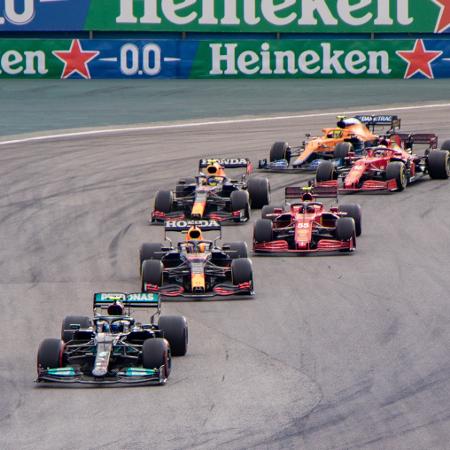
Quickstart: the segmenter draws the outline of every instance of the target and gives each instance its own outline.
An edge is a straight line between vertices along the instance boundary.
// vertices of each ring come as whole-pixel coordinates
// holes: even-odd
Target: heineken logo
[[[255,27],[262,22],[278,27],[284,27],[294,24],[298,27],[307,26],[315,26],[319,23],[330,26],[336,26],[341,23],[353,26],[361,26],[372,24],[377,26],[410,25],[414,20],[410,12],[410,0],[366,0],[351,4],[349,0],[337,1],[335,6],[331,9],[331,2],[324,0],[289,0],[281,2],[254,0],[184,0],[144,1],[143,10],[139,6],[143,0],[120,0],[120,13],[116,20],[117,24],[128,24],[137,23],[153,25],[158,25],[165,21],[175,25],[184,26],[195,23],[201,26],[239,26],[243,24]],[[136,13],[139,7],[141,14]]]
[[[354,75],[366,74],[371,75],[387,75],[391,73],[388,51],[378,50],[374,51],[354,50],[347,51],[334,49],[332,42],[324,42],[320,44],[320,49],[316,50],[310,49],[301,51],[293,50],[272,50],[270,44],[266,42],[261,44],[259,51],[245,50],[245,44],[231,43],[213,43],[209,45],[211,52],[211,64],[210,75],[300,75],[328,75],[332,76],[349,74]]]

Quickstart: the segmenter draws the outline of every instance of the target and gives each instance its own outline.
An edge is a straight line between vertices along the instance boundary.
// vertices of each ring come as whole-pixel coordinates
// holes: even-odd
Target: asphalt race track
[[[137,250],[143,241],[161,241],[163,229],[146,223],[155,190],[173,187],[178,178],[195,172],[198,159],[204,155],[247,156],[255,161],[266,154],[272,141],[283,139],[296,143],[308,130],[316,133],[333,118],[317,118],[214,125],[8,145],[0,148],[0,209],[1,237],[0,260],[0,326],[2,336],[0,366],[0,447],[4,449],[156,448],[295,449],[446,449],[450,441],[450,227],[450,182],[425,180],[394,195],[351,196],[340,202],[359,202],[363,208],[363,232],[354,255],[310,257],[253,257],[257,295],[253,299],[164,303],[164,312],[185,314],[190,325],[190,345],[187,357],[176,359],[170,380],[165,387],[105,388],[43,388],[34,384],[36,350],[43,337],[58,337],[63,316],[70,314],[90,314],[91,294],[103,290],[138,291]],[[400,113],[406,129],[437,132],[441,139],[450,138],[449,107],[429,111],[411,110]],[[270,174],[274,203],[280,202],[283,186],[300,181],[304,176]],[[224,228],[225,240],[251,240],[251,225]]]

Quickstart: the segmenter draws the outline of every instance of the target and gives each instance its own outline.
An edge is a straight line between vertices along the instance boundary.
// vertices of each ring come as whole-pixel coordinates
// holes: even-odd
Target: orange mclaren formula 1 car
[[[322,160],[332,160],[338,167],[349,152],[362,153],[366,147],[378,144],[379,137],[375,132],[375,127],[389,127],[385,134],[389,135],[396,132],[401,125],[401,121],[397,116],[389,115],[361,115],[350,118],[338,116],[337,127],[323,129],[323,135],[319,137],[312,137],[308,134],[306,139],[300,147],[292,147],[286,142],[275,142],[270,149],[269,160],[265,159],[259,161],[258,168],[267,171],[283,172],[297,170],[308,170],[315,171]]]
[[[380,140],[381,145],[367,149],[365,156],[348,155],[343,166],[338,168],[330,161],[323,161],[317,168],[315,180],[315,185],[320,188],[336,188],[341,193],[384,191],[402,191],[409,184],[424,176],[428,175],[433,179],[447,179],[450,173],[449,156],[450,141],[445,141],[440,150],[437,149],[439,139],[433,134],[400,134],[391,135],[389,139]],[[412,152],[415,144],[421,144],[426,146],[425,150],[421,156]]]
[[[362,233],[362,217],[360,205],[354,204],[335,206],[327,210],[322,203],[317,201],[317,197],[337,197],[336,187],[313,188],[292,186],[285,189],[285,199],[299,199],[295,202],[288,203],[284,206],[265,206],[262,211],[262,218],[256,221],[254,229],[253,249],[255,253],[275,253],[282,254],[291,253],[304,254],[320,252],[352,252],[356,247],[356,237]]]
[[[198,219],[211,219],[221,222],[245,222],[250,219],[250,208],[259,209],[270,202],[270,188],[268,179],[264,177],[249,177],[253,170],[251,162],[246,158],[215,159],[202,159],[199,163],[200,174],[194,178],[185,178],[178,181],[175,191],[161,190],[156,193],[154,207],[150,219],[152,223],[163,223],[167,220]],[[232,178],[226,174],[225,170],[245,167],[245,172],[237,178]]]
[[[234,242],[218,246],[217,242],[221,237],[221,233],[213,240],[204,239],[203,232],[218,230],[220,233],[221,227],[218,222],[210,220],[190,221],[168,221],[165,225],[165,236],[166,244],[148,243],[142,245],[140,251],[141,283],[141,291],[159,293],[162,297],[203,298],[218,296],[247,295],[253,295],[253,279],[252,264],[248,256],[247,246],[245,242]],[[171,231],[181,231],[185,233],[185,239],[175,246],[166,234]]]

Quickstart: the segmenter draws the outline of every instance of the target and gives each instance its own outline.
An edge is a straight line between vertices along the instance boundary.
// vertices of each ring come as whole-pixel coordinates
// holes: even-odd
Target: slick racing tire
[[[248,256],[248,247],[246,242],[231,242],[223,245],[229,246],[230,250],[226,250],[226,254],[232,259],[243,258],[247,258]]]
[[[286,142],[275,142],[272,146],[270,150],[269,157],[269,161],[272,162],[282,160],[288,160],[288,162],[290,158],[289,155],[289,144]]]
[[[236,259],[232,261],[231,268],[231,273],[232,281],[234,285],[238,285],[245,282],[249,282],[250,281],[253,285],[253,276],[252,263],[250,259],[246,258],[239,258],[241,259]]]
[[[449,178],[449,173],[450,169],[449,164],[449,152],[446,150],[432,150],[428,155],[428,160],[427,160],[429,176],[433,179],[445,179]]]
[[[334,158],[339,159],[343,159],[347,157],[349,153],[353,151],[353,145],[349,142],[341,142],[336,145],[336,146],[334,150]]]
[[[142,348],[142,360],[143,368],[150,369],[158,369],[162,366],[164,366],[164,378],[168,378],[171,371],[171,353],[170,346],[167,340],[162,338],[149,338],[144,341]]]
[[[141,291],[145,292],[145,284],[151,284],[155,285],[159,287],[163,284],[163,265],[161,261],[157,260],[145,260],[142,265],[141,274]]]
[[[188,343],[188,327],[186,319],[184,316],[167,315],[169,316],[162,316],[159,318],[158,325],[159,329],[163,332],[164,338],[169,342],[172,356],[183,356],[187,353]]]
[[[260,209],[264,206],[270,204],[270,187],[268,179],[263,177],[254,177],[249,179],[247,184],[247,188],[249,195],[251,208],[256,209]]]
[[[332,180],[337,179],[337,175],[336,171],[335,166],[332,161],[329,161],[325,160],[321,162],[317,168],[315,178],[317,183],[318,182],[323,182]]]
[[[71,329],[70,326],[77,324],[83,329],[89,328],[92,324],[90,318],[87,316],[66,316],[62,322],[61,333],[61,338],[63,342],[67,342],[72,340],[75,330]]]
[[[267,205],[263,207],[261,213],[261,218],[263,219],[267,219],[271,220],[273,219],[268,217],[268,216],[274,213],[275,209],[279,209],[284,210],[284,207],[282,206],[277,206]]]
[[[361,206],[358,204],[349,204],[347,205],[343,205],[339,207],[339,210],[346,213],[346,217],[350,217],[354,219],[355,225],[356,236],[360,236],[362,232],[362,215]]]
[[[250,217],[250,210],[249,195],[247,191],[242,191],[236,190],[231,193],[230,198],[230,206],[232,212],[236,211],[245,210],[246,216],[248,220]],[[234,220],[239,223],[240,217]]]
[[[159,243],[143,243],[139,251],[139,265],[140,271],[145,260],[153,260],[151,259],[160,260],[163,255],[162,251],[163,245]]]
[[[406,172],[405,164],[400,161],[394,161],[387,164],[386,170],[386,180],[388,181],[394,179],[396,182],[398,192],[399,191],[403,191],[406,187],[408,183]]]
[[[38,375],[44,370],[51,368],[58,368],[63,366],[63,361],[64,345],[63,341],[59,339],[50,338],[42,341],[38,349],[37,358],[37,369]]]
[[[254,241],[258,243],[269,242],[273,241],[273,225],[271,220],[267,219],[258,219],[255,224],[254,229]]]
[[[450,140],[446,140],[446,142],[445,140],[441,146],[441,150],[443,150],[450,151]]]
[[[350,239],[354,239],[356,232],[354,219],[349,217],[343,217],[336,220],[336,238],[341,241],[349,241]]]
[[[157,192],[155,197],[154,208],[157,212],[158,211],[165,213],[169,213],[172,211],[173,203],[173,195],[171,191],[168,191],[162,190]]]

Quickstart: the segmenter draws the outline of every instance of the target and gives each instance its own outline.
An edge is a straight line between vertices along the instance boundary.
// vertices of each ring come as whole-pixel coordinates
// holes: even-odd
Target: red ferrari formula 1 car
[[[323,204],[315,200],[319,197],[337,197],[336,188],[287,187],[285,191],[286,199],[298,198],[300,201],[288,204],[284,207],[265,206],[262,211],[262,218],[256,221],[254,228],[253,250],[257,253],[301,253],[328,252],[333,251],[350,252],[356,249],[356,236],[361,235],[361,209],[359,205],[353,204],[338,206],[326,210]]]
[[[409,184],[428,174],[433,179],[447,179],[450,173],[448,141],[444,142],[441,150],[437,150],[437,136],[433,134],[397,134],[380,141],[380,145],[367,149],[365,156],[359,157],[352,153],[347,154],[344,167],[337,168],[330,161],[323,161],[317,168],[315,179],[315,185],[320,188],[338,188],[340,193],[347,193],[363,191],[402,191]],[[425,144],[426,148],[423,156],[412,153],[414,144]]]
[[[166,220],[203,219],[209,219],[221,222],[239,223],[248,221],[250,217],[250,208],[259,209],[270,202],[270,188],[268,179],[264,177],[249,177],[253,170],[251,162],[246,158],[236,158],[220,159],[201,159],[199,163],[200,174],[194,178],[184,178],[179,181],[174,191],[161,190],[156,193],[154,205],[154,209],[151,214],[150,222],[163,224]],[[237,179],[230,177],[225,171],[227,169],[246,168],[245,173],[240,175]]]

